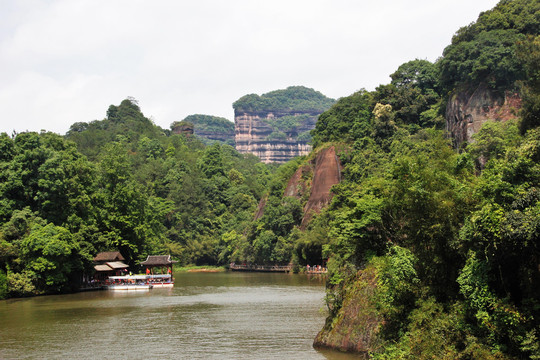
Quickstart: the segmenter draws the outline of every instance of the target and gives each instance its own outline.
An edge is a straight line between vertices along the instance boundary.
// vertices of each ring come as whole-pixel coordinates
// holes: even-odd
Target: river
[[[330,351],[318,351],[312,348],[313,339],[324,323],[326,315],[324,303],[324,283],[321,278],[285,274],[224,272],[220,273],[187,273],[175,274],[175,288],[137,292],[94,291],[72,294],[0,301],[0,359],[103,359],[107,358],[124,359],[322,359],[342,360],[357,358],[351,355]]]

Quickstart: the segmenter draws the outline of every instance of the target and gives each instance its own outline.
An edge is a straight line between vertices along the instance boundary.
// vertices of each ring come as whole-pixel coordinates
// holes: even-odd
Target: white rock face
[[[272,121],[279,117],[305,115],[300,113],[282,114],[276,114],[271,112],[265,113],[252,113],[243,112],[239,113],[235,113],[235,135],[236,149],[241,153],[250,153],[255,155],[260,158],[263,162],[268,163],[274,162],[279,163],[283,163],[295,157],[309,154],[312,148],[306,141],[296,139],[299,134],[312,130],[315,126],[318,114],[310,114],[308,119],[292,129],[280,131],[277,138],[275,129],[270,125]]]

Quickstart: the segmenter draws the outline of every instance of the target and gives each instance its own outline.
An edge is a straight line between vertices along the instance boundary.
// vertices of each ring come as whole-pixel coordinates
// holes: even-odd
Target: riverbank
[[[228,271],[225,267],[221,266],[207,266],[209,265],[198,266],[192,265],[194,266],[174,266],[173,268],[173,272],[176,273],[198,272],[215,273]]]

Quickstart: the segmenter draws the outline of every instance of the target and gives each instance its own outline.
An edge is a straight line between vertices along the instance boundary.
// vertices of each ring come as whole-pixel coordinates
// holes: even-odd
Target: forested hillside
[[[344,140],[351,149],[340,156],[345,167],[343,183],[334,187],[335,195],[331,206],[316,219],[304,235],[306,239],[315,238],[324,227],[328,235],[322,251],[329,259],[330,276],[327,286],[327,301],[330,313],[326,326],[316,339],[316,345],[355,351],[379,359],[413,358],[478,359],[540,358],[539,337],[540,281],[539,262],[540,204],[538,195],[540,182],[540,132],[538,120],[540,45],[539,41],[540,1],[502,1],[492,10],[481,14],[477,22],[459,30],[437,64],[416,60],[404,64],[393,74],[391,84],[378,87],[374,92],[361,91],[341,100],[331,109],[320,116],[313,137],[316,145]],[[455,150],[442,129],[445,102],[454,91],[476,86],[481,82],[498,91],[517,90],[524,101],[516,121],[486,123],[471,141]]]
[[[120,250],[133,267],[148,254],[170,253],[183,264],[225,264],[233,262],[264,264],[294,264],[296,269],[328,262],[327,301],[329,318],[314,344],[356,352],[369,359],[540,359],[540,16],[540,0],[502,0],[494,9],[481,13],[477,21],[459,30],[436,63],[415,59],[401,65],[391,76],[392,81],[371,91],[362,90],[339,100],[319,116],[312,137],[313,152],[280,166],[263,164],[254,155],[240,154],[229,145],[206,145],[192,137],[161,129],[144,116],[134,98],[109,107],[105,120],[74,124],[65,137],[47,132],[0,135],[0,297],[59,292],[75,288],[81,272],[91,268],[91,259],[98,251]],[[479,131],[455,148],[445,129],[447,102],[457,92],[481,85],[496,92],[510,91],[519,95],[520,107],[513,109],[515,120],[485,122]],[[310,222],[302,223],[314,181],[314,164],[318,154],[331,147],[338,154],[340,183],[333,186],[329,207],[309,215]],[[261,112],[278,103],[293,110],[297,104],[279,96],[248,95],[234,104],[236,110]],[[309,98],[302,110],[320,110],[317,97]]]
[[[118,106],[111,105],[104,120],[74,124],[65,138],[52,133],[20,133],[13,138],[1,134],[0,184],[0,260],[2,296],[20,296],[69,290],[78,286],[78,280],[84,270],[91,270],[92,259],[99,251],[120,250],[135,271],[137,263],[150,254],[170,253],[183,264],[226,264],[232,252],[229,242],[236,236],[240,236],[251,221],[257,204],[271,178],[271,169],[251,155],[241,155],[228,145],[206,146],[193,137],[174,135],[156,126],[144,116],[134,99],[126,99]]]

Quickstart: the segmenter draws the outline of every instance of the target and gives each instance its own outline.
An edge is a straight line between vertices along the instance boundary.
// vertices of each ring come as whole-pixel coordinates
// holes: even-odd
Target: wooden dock
[[[270,266],[264,265],[244,265],[230,264],[228,268],[232,271],[236,271],[257,272],[273,272],[290,273],[292,270],[292,265],[282,266],[274,265]]]

